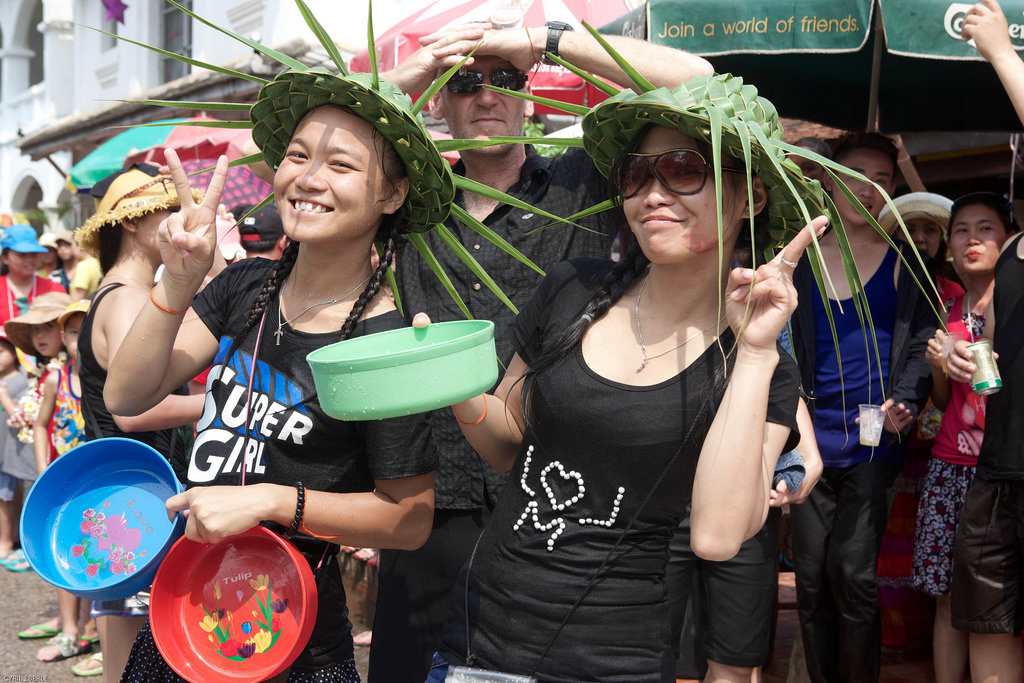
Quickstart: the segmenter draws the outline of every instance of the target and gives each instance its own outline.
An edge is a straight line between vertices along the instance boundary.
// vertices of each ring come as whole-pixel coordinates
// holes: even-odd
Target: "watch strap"
[[[542,62],[551,65],[557,64],[548,57],[552,55],[558,56],[558,49],[560,40],[563,32],[567,30],[572,32],[573,28],[569,23],[550,21],[545,24],[548,30],[544,51],[542,54]]]

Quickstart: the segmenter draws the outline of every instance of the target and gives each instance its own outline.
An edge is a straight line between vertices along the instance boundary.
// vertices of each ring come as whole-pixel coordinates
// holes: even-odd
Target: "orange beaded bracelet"
[[[180,315],[186,313],[188,309],[187,308],[183,310],[179,311],[174,311],[162,305],[156,301],[155,296],[155,285],[151,290],[151,296],[150,294],[151,301],[158,309],[172,315]]]

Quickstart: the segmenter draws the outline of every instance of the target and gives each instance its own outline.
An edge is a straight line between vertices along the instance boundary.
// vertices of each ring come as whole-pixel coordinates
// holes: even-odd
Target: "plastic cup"
[[[884,414],[881,409],[881,406],[872,404],[859,404],[860,441],[861,445],[872,447],[876,447],[880,445]]]
[[[955,343],[962,340],[963,336],[961,332],[949,332],[942,338],[941,361],[941,366],[944,373],[948,374],[947,360],[954,347]]]

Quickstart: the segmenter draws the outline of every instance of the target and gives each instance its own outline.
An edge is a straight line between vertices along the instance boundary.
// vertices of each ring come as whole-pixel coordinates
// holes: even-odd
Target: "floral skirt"
[[[966,492],[974,476],[975,466],[957,465],[934,458],[930,461],[918,508],[914,547],[912,583],[914,587],[932,596],[949,595],[951,585],[954,541]]]

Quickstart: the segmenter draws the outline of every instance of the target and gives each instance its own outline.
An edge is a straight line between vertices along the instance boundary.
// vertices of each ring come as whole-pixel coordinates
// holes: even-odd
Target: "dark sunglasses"
[[[527,75],[522,71],[515,69],[500,69],[487,74],[473,71],[461,70],[450,78],[445,85],[452,94],[472,94],[478,92],[483,86],[485,78],[489,80],[490,84],[496,87],[516,91],[520,90],[526,85]]]
[[[667,190],[680,195],[692,195],[700,192],[706,182],[710,166],[701,153],[691,149],[676,149],[653,154],[629,153],[621,164],[616,180],[616,187],[624,200],[633,197],[646,185],[652,174]],[[727,172],[746,173],[744,169],[722,167],[720,171]]]

